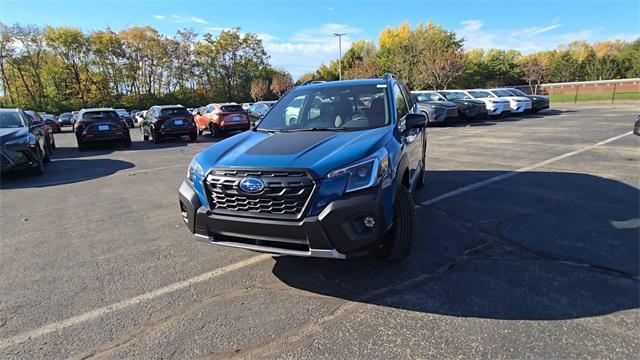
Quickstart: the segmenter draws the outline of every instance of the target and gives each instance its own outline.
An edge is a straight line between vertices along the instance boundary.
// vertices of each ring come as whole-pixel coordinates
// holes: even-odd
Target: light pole
[[[347,34],[345,33],[334,33],[333,36],[338,37],[339,41],[339,80],[341,80],[342,79],[341,74],[341,60],[342,56],[341,47],[341,37]]]

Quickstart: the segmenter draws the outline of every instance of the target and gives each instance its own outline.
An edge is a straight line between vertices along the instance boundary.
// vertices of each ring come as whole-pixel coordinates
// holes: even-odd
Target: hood
[[[28,140],[29,131],[27,127],[21,127],[19,128],[0,128],[0,144],[4,144],[9,141],[11,141],[22,138],[26,144]]]
[[[455,108],[457,107],[456,104],[450,101],[421,101],[423,102],[418,102],[418,106],[427,104],[441,107],[450,108]]]
[[[523,102],[531,101],[531,99],[527,97],[519,96],[504,96],[506,97],[501,97],[502,99],[506,99],[510,101],[514,101]]]
[[[214,144],[196,156],[196,160],[202,167],[205,173],[214,167],[257,168],[287,168],[310,169],[319,177],[325,176],[328,172],[361,159],[371,154],[387,143],[392,135],[388,127],[356,131],[342,131],[338,132],[326,131],[271,133],[256,131],[247,131]]]
[[[480,100],[470,99],[458,99],[454,100],[451,100],[451,103],[452,102],[459,105],[463,105],[463,106],[467,104],[472,105],[480,105],[484,106],[485,102]]]

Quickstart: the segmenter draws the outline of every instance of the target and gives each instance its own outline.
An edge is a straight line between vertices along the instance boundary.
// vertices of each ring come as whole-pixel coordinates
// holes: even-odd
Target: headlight
[[[187,177],[192,183],[196,181],[196,176],[201,177],[205,176],[204,175],[203,169],[199,163],[197,162],[195,156],[190,163],[188,169],[187,173]]]
[[[382,148],[363,160],[349,166],[332,171],[327,176],[327,178],[334,178],[342,176],[348,176],[345,193],[353,192],[359,190],[368,188],[378,184],[379,180],[388,174],[389,168],[389,157],[386,148]]]

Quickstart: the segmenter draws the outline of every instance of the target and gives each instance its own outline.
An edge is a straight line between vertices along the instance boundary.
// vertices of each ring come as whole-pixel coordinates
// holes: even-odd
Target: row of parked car
[[[529,95],[516,88],[497,88],[493,89],[448,90],[430,91],[412,91],[418,103],[419,108],[427,117],[428,124],[439,124],[459,120],[471,120],[493,116],[520,114],[527,112],[536,112],[549,108],[549,97],[539,95]]]
[[[92,108],[55,115],[17,109],[2,109],[2,170],[29,168],[38,173],[42,172],[42,165],[48,161],[55,146],[54,132],[61,132],[63,126],[71,126],[76,138],[78,149],[82,151],[92,144],[103,142],[119,142],[129,148],[132,143],[130,129],[139,126],[142,140],[161,144],[165,139],[186,136],[192,141],[207,133],[214,137],[220,137],[232,132],[247,130],[267,114],[278,101],[261,101],[253,103],[213,103],[197,108],[186,108],[180,105],[155,105],[146,110],[131,110],[107,108]],[[528,95],[515,88],[424,91],[411,91],[420,112],[426,116],[428,126],[461,120],[471,120],[501,115],[540,111],[549,107],[549,99],[545,96]],[[292,100],[283,113],[285,123],[292,124],[298,120],[303,98]],[[313,111],[320,111],[321,105]]]

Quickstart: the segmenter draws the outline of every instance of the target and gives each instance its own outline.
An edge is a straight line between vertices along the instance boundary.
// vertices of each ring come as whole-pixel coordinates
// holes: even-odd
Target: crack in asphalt
[[[636,280],[640,280],[640,276],[634,273],[596,264],[589,263],[576,258],[559,256],[546,252],[534,250],[504,235],[503,228],[509,219],[525,216],[532,216],[532,213],[519,213],[508,217],[498,218],[483,221],[477,224],[459,219],[442,209],[434,206],[424,207],[452,220],[454,219],[460,224],[470,229],[476,230],[484,235],[492,238],[497,243],[501,243],[505,245],[509,245],[531,257],[551,261],[559,262],[573,266],[595,271],[613,276],[628,278]],[[480,224],[489,222],[498,222],[492,227],[485,227]]]

